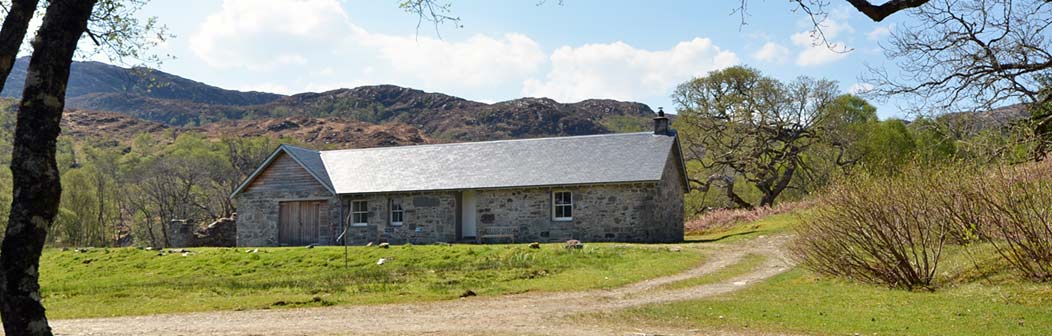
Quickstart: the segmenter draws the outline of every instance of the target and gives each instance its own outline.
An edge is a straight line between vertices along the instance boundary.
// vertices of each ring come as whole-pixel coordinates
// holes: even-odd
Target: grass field
[[[944,281],[935,292],[912,292],[853,282],[820,277],[800,267],[735,293],[713,298],[639,307],[627,310],[579,317],[585,320],[632,325],[675,325],[691,329],[707,329],[841,335],[1052,335],[1052,284],[1033,283],[1022,279],[1001,261],[988,246],[949,246],[940,272]],[[688,238],[699,241],[731,241],[789,230],[804,214],[784,214],[741,225],[725,232],[719,232]],[[729,279],[755,268],[763,257],[746,257],[736,264],[710,275],[667,285],[673,287],[704,284]]]
[[[1052,291],[1047,285],[1019,284],[989,286],[974,284],[932,292],[911,292],[818,278],[801,269],[796,269],[736,293],[716,298],[642,307],[601,316],[597,318],[631,324],[675,324],[690,328],[849,335],[857,333],[861,335],[1049,335],[1052,331]]]
[[[349,268],[344,269],[343,247],[291,248],[261,248],[258,253],[247,253],[245,248],[195,248],[187,255],[129,248],[111,249],[92,249],[87,252],[46,249],[41,261],[43,300],[51,318],[95,317],[196,311],[249,309],[420,301],[456,298],[468,289],[483,296],[533,291],[556,291],[614,287],[649,278],[676,273],[697,265],[704,257],[696,249],[686,248],[681,252],[669,252],[668,246],[621,244],[587,244],[583,250],[564,250],[560,244],[544,244],[541,249],[530,249],[524,244],[514,245],[416,245],[392,246],[388,249],[373,247],[350,247]],[[376,265],[379,258],[386,258],[384,265]]]

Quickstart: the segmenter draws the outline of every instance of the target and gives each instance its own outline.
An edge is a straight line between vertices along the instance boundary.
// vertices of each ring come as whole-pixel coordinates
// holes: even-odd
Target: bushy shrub
[[[1052,161],[981,169],[960,165],[939,168],[911,167],[892,177],[858,176],[832,187],[816,208],[815,214],[797,228],[797,237],[792,249],[793,256],[805,266],[821,274],[837,276],[902,288],[934,288],[936,271],[944,244],[988,244],[1009,264],[1026,277],[1038,281],[1052,281]]]
[[[1018,271],[1028,278],[1039,281],[1052,281],[1052,162],[1044,162],[997,169],[970,183],[970,206],[955,210],[963,212],[968,211],[975,212],[974,218],[958,221],[957,224],[967,229],[971,229],[975,236],[993,245],[998,254]]]
[[[944,184],[951,180],[945,171],[928,173],[912,167],[896,178],[881,178],[869,176],[857,176],[852,181],[833,186],[816,208],[815,213],[796,228],[797,236],[792,249],[793,256],[805,266],[821,274],[848,278],[900,288],[933,288],[936,272],[944,245],[951,236],[952,226],[945,221],[945,212],[936,199]]]

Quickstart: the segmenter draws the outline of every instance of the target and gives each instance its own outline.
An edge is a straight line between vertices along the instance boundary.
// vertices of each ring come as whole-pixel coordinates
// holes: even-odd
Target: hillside
[[[67,89],[68,107],[120,111],[125,110],[119,105],[102,106],[86,104],[85,100],[76,98],[88,95],[139,97],[173,100],[214,105],[251,105],[267,103],[282,97],[282,95],[260,92],[246,92],[223,89],[160,71],[141,68],[129,69],[94,61],[73,63]],[[4,97],[20,97],[25,81],[29,58],[23,57],[17,60],[0,95]]]
[[[114,112],[87,110],[67,110],[62,121],[63,134],[78,139],[100,139],[115,140],[120,142],[129,141],[139,134],[146,133],[158,136],[183,133],[200,133],[212,138],[234,135],[242,137],[267,136],[294,139],[300,142],[314,145],[318,147],[359,148],[423,144],[436,142],[419,129],[405,124],[391,123],[379,125],[333,118],[286,117],[251,120],[235,120],[208,124],[202,127],[173,127],[157,122],[145,120]]]
[[[484,140],[528,137],[596,134],[620,131],[635,131],[647,128],[654,112],[644,104],[609,100],[588,100],[577,103],[564,104],[545,98],[523,98],[491,104],[481,103],[439,93],[432,93],[390,85],[378,85],[328,91],[321,93],[305,93],[286,97],[264,105],[246,107],[246,115],[261,116],[337,116],[360,121],[380,124],[398,122],[416,126],[436,138],[450,140]],[[626,118],[634,121],[629,129],[609,127],[603,123],[614,118]]]
[[[561,103],[545,98],[523,98],[491,104],[473,101],[453,96],[390,85],[363,86],[315,93],[311,92],[287,96],[269,93],[227,90],[156,70],[124,68],[97,62],[74,62],[67,97],[67,108],[79,111],[109,111],[140,120],[120,119],[112,114],[78,112],[71,134],[103,136],[112,132],[119,138],[127,138],[127,134],[160,127],[185,128],[200,128],[215,134],[219,128],[231,135],[252,136],[261,135],[288,136],[330,143],[347,144],[360,140],[368,144],[390,144],[485,140],[532,137],[580,135],[647,130],[654,111],[642,103],[607,100],[590,100],[574,103]],[[18,96],[23,86],[28,58],[19,58],[2,94],[5,98]],[[296,130],[269,130],[277,124],[294,124]],[[96,124],[108,126],[95,131],[84,128]],[[351,135],[360,130],[367,134]],[[102,119],[91,120],[94,115]]]

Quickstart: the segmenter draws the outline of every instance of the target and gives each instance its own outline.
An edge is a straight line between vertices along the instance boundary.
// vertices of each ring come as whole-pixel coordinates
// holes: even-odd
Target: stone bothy
[[[326,151],[317,151],[286,145],[279,146],[231,195],[237,203],[236,240],[238,246],[268,246],[326,244],[363,244],[377,242],[422,244],[440,242],[545,242],[564,241],[677,242],[683,238],[683,195],[688,191],[682,155],[674,130],[669,129],[664,113],[656,118],[654,132],[614,134]]]

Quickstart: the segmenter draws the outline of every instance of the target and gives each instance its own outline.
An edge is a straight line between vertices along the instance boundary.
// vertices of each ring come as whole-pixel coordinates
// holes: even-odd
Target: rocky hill
[[[124,68],[97,62],[74,62],[67,97],[67,107],[73,110],[67,117],[67,133],[76,135],[124,138],[139,132],[154,132],[171,128],[178,132],[194,130],[216,135],[255,136],[259,135],[290,136],[309,142],[356,145],[382,145],[578,135],[647,130],[654,111],[644,104],[609,100],[588,100],[576,103],[561,103],[545,98],[524,98],[491,104],[472,101],[440,93],[434,93],[391,85],[366,86],[287,96],[268,93],[227,90],[156,70]],[[28,58],[20,58],[17,63],[1,95],[16,98],[22,90]]]
[[[607,100],[589,100],[577,103],[566,104],[545,98],[524,98],[491,104],[472,101],[439,93],[432,93],[390,85],[379,85],[335,90],[319,93],[305,93],[282,98],[268,104],[245,107],[248,111],[245,115],[262,116],[336,116],[360,121],[380,124],[396,122],[415,126],[437,138],[448,140],[485,140],[529,137],[595,134],[644,129],[655,113],[645,104]],[[637,121],[632,129],[619,129],[605,123],[614,118],[626,118]]]
[[[67,90],[68,107],[119,111],[124,110],[120,104],[113,104],[105,106],[86,104],[82,102],[111,101],[120,101],[109,99],[74,99],[85,95],[106,96],[141,97],[217,105],[251,105],[268,103],[284,96],[278,94],[259,92],[246,92],[223,89],[160,71],[141,68],[124,68],[99,62],[73,62]],[[9,97],[20,97],[24,85],[29,58],[24,57],[17,59],[0,96]]]
[[[160,137],[169,137],[183,133],[200,133],[212,138],[217,138],[233,135],[244,137],[265,136],[294,139],[299,142],[310,144],[316,147],[359,148],[410,145],[432,143],[436,142],[419,129],[405,124],[391,123],[379,125],[333,118],[294,117],[238,120],[211,123],[201,127],[172,127],[162,123],[144,120],[115,112],[68,109],[62,121],[63,134],[78,139],[105,139],[118,142],[129,141],[139,134],[148,133]]]

